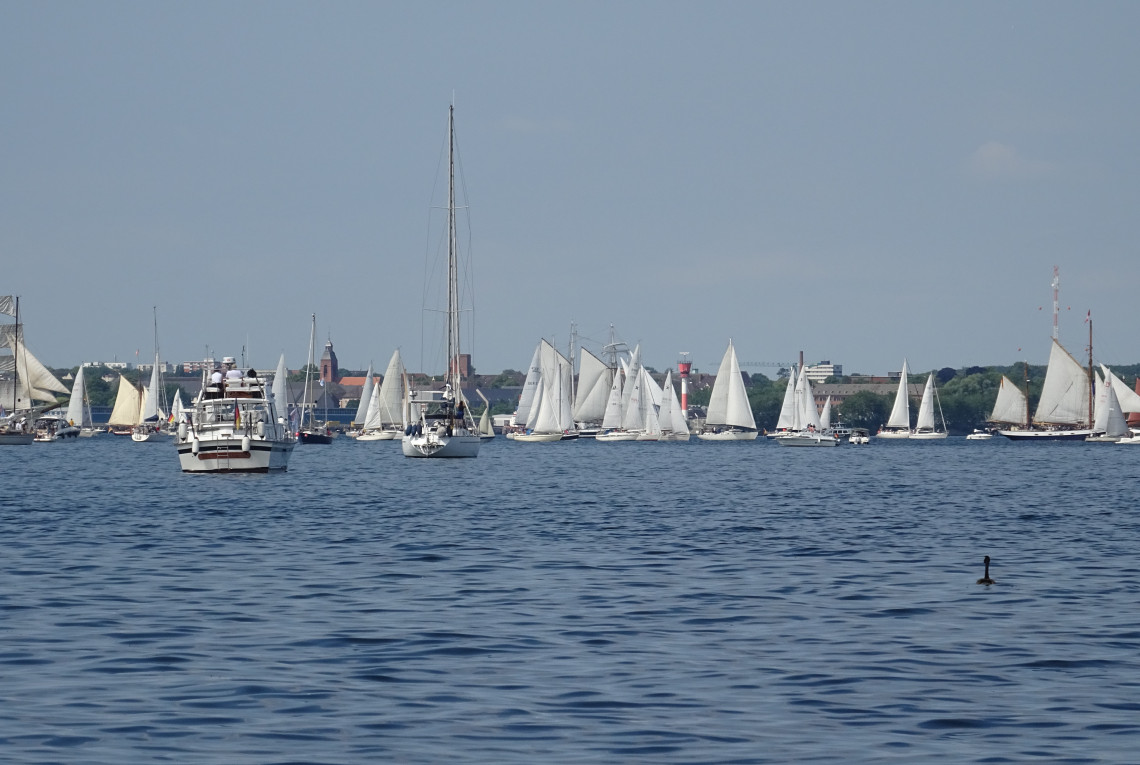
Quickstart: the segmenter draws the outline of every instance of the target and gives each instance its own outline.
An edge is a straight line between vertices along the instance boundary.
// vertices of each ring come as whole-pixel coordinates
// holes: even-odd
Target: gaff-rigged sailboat
[[[0,372],[9,373],[8,379],[0,379],[0,445],[29,445],[34,440],[33,426],[40,414],[57,406],[55,393],[67,394],[68,390],[51,372],[28,351],[23,339],[23,328],[19,319],[19,297],[0,295],[0,314],[15,317],[15,323],[0,324],[0,346],[11,350],[12,357],[0,356]]]
[[[446,345],[447,349],[447,368],[444,390],[409,391],[409,403],[412,415],[401,441],[404,456],[425,458],[438,457],[477,457],[481,439],[462,393],[462,379],[459,361],[460,347],[459,296],[456,229],[454,105],[449,107],[448,130],[448,143],[449,176],[447,220],[448,254],[448,280]]]
[[[1061,346],[1058,340],[1054,338],[1042,391],[1035,414],[1031,421],[1026,416],[1027,426],[1023,429],[1012,429],[998,431],[1011,440],[1086,440],[1092,433],[1092,406],[1093,400],[1090,390],[1090,373]],[[1090,320],[1090,369],[1091,365],[1091,324]]]

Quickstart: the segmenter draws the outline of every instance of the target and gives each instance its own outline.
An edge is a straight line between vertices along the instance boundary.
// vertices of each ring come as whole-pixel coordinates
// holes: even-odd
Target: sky
[[[319,340],[332,339],[342,368],[383,367],[398,346],[411,370],[443,371],[432,319],[442,217],[448,105],[454,102],[463,194],[464,344],[480,374],[525,368],[541,336],[565,348],[575,322],[582,342],[594,350],[614,331],[661,371],[687,352],[699,370],[714,372],[731,337],[745,370],[773,375],[772,362],[831,360],[850,372],[886,374],[907,359],[912,370],[1048,360],[1054,266],[1060,267],[1060,339],[1078,359],[1087,355],[1087,313],[1092,313],[1096,359],[1112,365],[1140,362],[1134,310],[1139,286],[1140,134],[1140,3],[1128,2],[549,2],[0,2],[0,293],[20,295],[27,345],[48,365],[151,358],[156,320],[163,359],[177,361],[242,353],[258,367],[304,364],[314,312]]]

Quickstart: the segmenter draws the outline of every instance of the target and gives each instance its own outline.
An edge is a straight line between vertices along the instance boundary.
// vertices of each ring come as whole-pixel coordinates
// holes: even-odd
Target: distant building
[[[814,383],[821,383],[830,377],[839,377],[843,376],[843,369],[841,364],[833,364],[829,361],[825,360],[813,365],[805,365],[804,371],[808,379]]]
[[[333,349],[333,344],[330,338],[326,343],[320,362],[320,380],[327,382],[336,382],[339,378],[339,367],[336,355]]]

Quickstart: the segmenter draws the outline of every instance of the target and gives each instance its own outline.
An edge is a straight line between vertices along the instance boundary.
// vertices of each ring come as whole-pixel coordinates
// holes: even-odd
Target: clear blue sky
[[[1140,2],[515,2],[301,3],[3,2],[0,6],[0,293],[20,294],[30,347],[49,365],[150,355],[155,304],[164,359],[175,361],[248,349],[258,366],[304,363],[313,311],[345,367],[382,366],[397,345],[419,367],[425,265],[438,234],[428,226],[452,93],[471,222],[476,367],[482,372],[525,368],[540,335],[565,345],[572,320],[586,337],[604,339],[610,323],[662,370],[686,350],[699,368],[714,370],[731,336],[743,361],[831,359],[851,371],[886,373],[908,358],[912,369],[1048,359],[1052,266],[1061,266],[1061,341],[1082,357],[1087,309],[1094,313],[1098,361],[1138,362],[1140,158]]]

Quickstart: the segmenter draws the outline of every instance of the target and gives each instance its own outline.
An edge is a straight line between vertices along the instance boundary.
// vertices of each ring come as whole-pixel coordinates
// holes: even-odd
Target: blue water
[[[1006,442],[883,443],[835,449],[786,449],[773,444],[490,443],[475,461],[407,460],[391,442],[297,447],[286,475],[183,476],[170,444],[141,444],[111,437],[0,450],[0,760],[6,763],[399,763],[826,762],[1135,762],[1140,760],[1140,447]],[[977,586],[986,553],[996,585]]]

